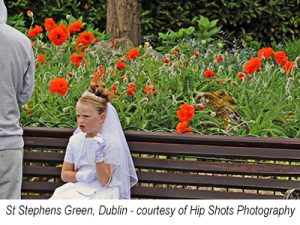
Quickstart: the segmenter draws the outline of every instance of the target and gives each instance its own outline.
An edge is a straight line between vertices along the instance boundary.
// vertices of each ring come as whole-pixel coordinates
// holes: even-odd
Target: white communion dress
[[[130,153],[118,116],[113,106],[109,102],[108,104],[107,115],[103,125],[101,134],[99,133],[95,138],[86,138],[86,134],[77,129],[74,133],[75,133],[70,139],[67,148],[65,158],[65,162],[74,164],[75,171],[96,171],[95,154],[95,148],[103,147],[103,152],[104,162],[112,166],[112,176],[110,182],[103,188],[96,178],[90,183],[79,182],[71,183],[67,183],[56,189],[51,199],[130,199],[130,188],[137,183],[137,177]]]

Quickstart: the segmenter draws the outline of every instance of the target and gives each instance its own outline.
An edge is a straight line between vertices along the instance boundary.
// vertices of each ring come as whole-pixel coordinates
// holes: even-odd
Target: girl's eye
[[[77,118],[82,117],[86,118],[91,117],[89,115],[85,115],[79,116],[81,115],[76,115]]]

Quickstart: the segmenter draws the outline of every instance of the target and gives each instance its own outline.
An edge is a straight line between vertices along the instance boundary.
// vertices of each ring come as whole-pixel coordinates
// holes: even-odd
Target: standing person
[[[26,103],[30,98],[33,92],[34,84],[35,61],[30,40],[23,34],[10,26],[6,24],[7,16],[7,11],[3,0],[0,0],[0,100],[1,104],[0,109],[0,199],[20,199],[21,195],[22,171],[23,147],[24,143],[22,137],[23,131],[19,124],[19,120],[20,114],[18,106]]]
[[[76,105],[76,112],[78,128],[74,135],[70,139],[68,144],[61,174],[62,181],[69,182],[56,189],[51,199],[130,199],[130,188],[137,183],[137,177],[130,153],[116,110],[109,101],[108,91],[102,83],[91,84],[78,101]]]

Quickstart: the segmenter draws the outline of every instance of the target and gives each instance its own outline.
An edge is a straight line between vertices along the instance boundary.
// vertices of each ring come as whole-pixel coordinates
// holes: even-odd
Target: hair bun
[[[89,86],[88,91],[95,94],[96,96],[106,99],[108,103],[110,101],[109,96],[109,92],[104,83],[100,82],[96,82],[98,83],[94,83]]]

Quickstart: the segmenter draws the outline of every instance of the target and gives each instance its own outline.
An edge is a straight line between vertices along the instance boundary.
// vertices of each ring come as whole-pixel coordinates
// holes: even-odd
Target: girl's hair
[[[110,102],[109,96],[109,92],[106,88],[104,84],[102,82],[99,82],[91,84],[87,90],[88,92],[93,93],[90,95],[81,97],[78,102],[85,104],[87,104],[95,108],[99,114],[101,114],[107,110],[107,103]]]

